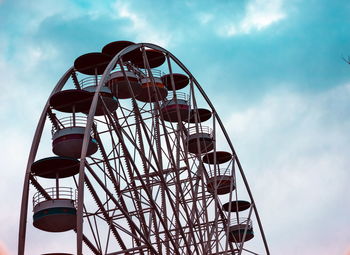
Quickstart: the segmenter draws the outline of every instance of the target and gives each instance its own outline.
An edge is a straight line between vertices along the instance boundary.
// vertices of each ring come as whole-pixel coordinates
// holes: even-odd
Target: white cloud
[[[149,22],[145,16],[132,10],[129,5],[127,1],[116,1],[114,7],[120,18],[124,18],[131,21],[132,27],[126,27],[124,32],[133,35],[138,41],[145,42],[149,42],[157,44],[163,47],[168,47],[172,40],[172,36],[171,31],[162,31],[158,24],[155,26]]]
[[[100,17],[114,17],[115,13],[112,9],[108,4],[102,4],[93,2],[89,3],[81,2],[80,3],[72,1],[66,0],[57,1],[53,2],[54,1],[37,0],[35,5],[34,5],[27,1],[23,1],[21,4],[15,5],[15,9],[21,10],[22,9],[26,9],[26,17],[25,15],[26,25],[22,29],[28,33],[32,33],[39,29],[41,24],[43,22],[51,17],[57,16],[60,20],[68,21],[83,17],[95,20]]]
[[[242,31],[248,34],[251,30],[255,29],[259,30],[264,28],[284,18],[285,14],[282,9],[282,0],[271,0],[267,1],[261,0],[255,0],[249,3],[247,7],[247,11],[246,15],[241,24]]]
[[[5,244],[0,241],[0,255],[8,255],[9,253],[5,245]],[[1,0],[0,2],[1,4]]]
[[[199,21],[202,25],[208,24],[210,22],[214,19],[214,15],[210,13],[206,13],[202,12],[203,13],[199,13],[197,16],[197,17]]]
[[[237,34],[248,34],[254,31],[258,31],[264,29],[277,22],[285,18],[286,14],[283,8],[283,0],[251,0],[246,6],[245,14],[241,20],[237,22],[230,22],[219,31],[221,35],[228,36],[233,36]]]
[[[251,186],[272,251],[277,254],[299,254],[303,255],[312,254],[343,254],[348,247],[349,231],[341,222],[346,221],[350,210],[347,195],[350,191],[348,184],[350,177],[348,169],[349,164],[350,120],[348,116],[350,89],[350,83],[324,92],[308,95],[284,91],[271,92],[259,103],[243,111],[232,113],[227,123],[228,131],[231,135]],[[334,240],[333,244],[329,244],[328,240]],[[337,230],[333,231],[336,224]]]
[[[45,96],[41,94],[43,90],[38,91],[38,85],[43,75],[33,71],[44,54],[38,48],[32,52],[24,51],[20,57],[22,61],[18,61],[22,64],[17,65],[5,60],[0,57],[0,73],[7,74],[0,77],[0,81],[2,92],[0,96],[0,121],[3,125],[0,134],[0,139],[4,145],[0,147],[0,155],[2,155],[2,170],[1,175],[2,184],[0,187],[0,203],[7,206],[7,210],[2,211],[0,218],[0,225],[2,226],[0,232],[0,255],[15,254],[17,245],[17,236],[19,217],[21,195],[26,164],[28,154],[32,137],[34,133],[35,123],[39,117],[41,108],[44,106]],[[33,61],[26,65],[29,59]]]
[[[25,30],[30,32],[30,33],[37,30],[42,22],[48,18],[53,16],[58,15],[63,19],[68,17],[70,18],[78,16],[82,13],[76,6],[69,1],[62,1],[56,2],[53,6],[52,2],[39,0],[35,5],[25,2],[21,8],[26,9],[29,17],[30,14],[30,19],[26,18],[26,25]]]

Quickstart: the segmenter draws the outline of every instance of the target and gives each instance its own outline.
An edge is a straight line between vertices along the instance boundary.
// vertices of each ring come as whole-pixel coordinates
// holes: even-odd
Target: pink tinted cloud
[[[9,254],[4,243],[1,241],[0,242],[0,255],[9,255]]]

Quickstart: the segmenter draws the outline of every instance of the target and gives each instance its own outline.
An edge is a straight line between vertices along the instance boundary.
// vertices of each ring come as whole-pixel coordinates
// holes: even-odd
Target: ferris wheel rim
[[[84,135],[83,147],[81,153],[80,160],[79,179],[79,183],[78,187],[83,189],[84,179],[80,180],[84,177],[84,173],[85,161],[87,149],[86,141],[88,141],[88,137],[87,132],[90,132],[95,114],[97,105],[98,95],[102,86],[106,83],[107,78],[108,74],[112,71],[114,65],[120,61],[122,64],[122,57],[126,54],[131,51],[139,48],[146,47],[153,49],[158,50],[166,54],[167,57],[172,59],[175,63],[179,65],[182,69],[189,77],[189,78],[197,87],[206,100],[212,110],[214,115],[218,121],[225,135],[227,135],[227,133],[214,107],[209,99],[206,95],[197,81],[189,70],[174,55],[167,50],[157,45],[148,43],[138,43],[140,44],[131,45],[125,48],[112,58],[102,75],[102,77],[98,83],[93,98],[89,111],[87,118],[87,123]],[[226,140],[228,141],[241,172],[241,175],[244,174],[230,139],[227,136]],[[255,212],[259,225],[261,224],[254,201],[251,195],[252,206]],[[72,66],[62,77],[60,80],[61,81],[63,77],[67,77],[66,81],[74,70]],[[56,92],[62,89],[64,85],[59,82],[54,89],[51,95]],[[261,230],[266,249],[268,255],[269,253],[267,245],[263,231],[262,224],[259,229]],[[46,114],[49,106],[47,102],[42,114]],[[28,158],[28,165],[34,163],[34,158],[31,163]],[[27,165],[26,177],[27,179],[28,167]],[[37,131],[41,122],[39,120]],[[82,241],[77,241],[78,243],[82,244]],[[249,190],[249,186],[247,183],[246,186]],[[83,199],[77,199],[83,202]],[[33,137],[36,138],[37,134]],[[82,213],[77,215],[83,215]],[[62,85],[61,87],[57,85]],[[32,146],[33,149],[33,143]],[[82,228],[81,231],[82,234]]]
[[[252,203],[253,207],[258,223],[260,231],[264,244],[267,254],[269,254],[269,250],[265,235],[263,228],[256,206],[254,199],[247,180],[244,173],[243,169],[237,156],[233,145],[224,126],[213,105],[199,83],[192,74],[182,62],[178,59],[169,51],[157,45],[149,43],[137,43],[139,44],[134,44],[127,47],[122,50],[114,56],[106,68],[100,80],[96,89],[90,109],[88,117],[87,127],[85,131],[83,146],[81,157],[81,161],[79,175],[79,187],[83,185],[83,180],[84,179],[80,180],[80,176],[82,176],[84,169],[83,159],[85,159],[87,148],[88,137],[87,137],[89,128],[93,127],[92,126],[92,122],[94,114],[96,109],[98,94],[102,86],[106,83],[108,74],[111,72],[118,60],[122,62],[122,56],[136,49],[146,47],[163,52],[173,59],[173,61],[181,67],[189,77],[189,79],[193,81],[196,86],[209,105],[218,121],[220,126],[236,160],[239,168],[240,173],[242,177]],[[80,212],[82,212],[82,203],[80,206]],[[79,206],[78,211],[79,213]]]

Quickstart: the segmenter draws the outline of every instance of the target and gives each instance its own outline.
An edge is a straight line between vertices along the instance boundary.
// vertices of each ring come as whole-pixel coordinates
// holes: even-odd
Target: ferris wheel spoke
[[[126,164],[129,174],[130,175],[131,174],[130,169],[130,167],[128,163],[129,161],[127,160],[130,160],[130,157],[129,157],[124,158],[127,159],[124,161],[128,164]],[[135,196],[138,196],[137,193],[134,193]],[[124,150],[124,155],[126,155],[125,151]],[[119,137],[120,139],[122,138],[120,137]],[[133,168],[136,169],[136,168],[137,167]],[[122,150],[124,149],[123,147]]]
[[[50,195],[47,192],[39,183],[39,181],[38,183],[32,175],[29,178],[29,179],[31,183],[38,191],[42,196],[48,200],[51,200],[52,199]]]
[[[169,241],[175,246],[176,246],[172,239],[172,237],[169,231],[167,230],[166,225],[162,218],[160,211],[158,210],[156,205],[156,201],[153,200],[151,195],[150,194],[149,186],[148,188],[142,179],[141,175],[137,169],[135,162],[132,159],[127,149],[123,144],[126,144],[122,142],[122,147],[124,147],[124,155],[126,155],[127,161],[126,159],[127,165],[130,164],[134,167],[133,168],[138,178],[141,183],[141,184],[145,191],[150,202],[152,207],[156,210],[155,211],[156,215],[157,213],[158,219],[166,231],[166,233],[169,237]],[[124,131],[123,130],[116,127],[116,132],[119,138],[119,140],[123,141],[123,139],[120,133]],[[133,143],[136,149],[138,149],[136,143],[135,145],[131,138],[129,141]],[[190,250],[188,245],[187,244],[188,250]],[[153,155],[155,155],[154,151],[151,149],[153,151]],[[159,175],[162,177],[162,174]],[[151,139],[147,139],[148,141]],[[164,178],[162,181],[164,182]],[[139,153],[142,154],[142,152]],[[131,168],[131,167],[132,166],[128,167]]]
[[[95,241],[96,245],[102,254],[102,248],[100,236],[97,224],[96,217],[97,216],[93,216],[94,225],[94,229],[91,222],[91,221],[89,217],[86,218],[88,218],[88,222]],[[85,214],[87,211],[87,210],[85,206],[84,207]],[[95,231],[92,230],[95,229]]]
[[[141,200],[138,193],[134,189],[133,195],[135,199],[132,201],[136,202],[135,205],[139,212],[142,212],[142,209]],[[144,215],[140,213],[139,216],[141,223],[145,232],[148,237],[149,234],[146,225],[146,221]],[[129,175],[129,179],[132,179],[133,177],[133,173],[132,173],[129,165],[127,164],[126,163],[127,169],[127,171]],[[133,187],[135,186],[135,182],[133,181],[129,184],[131,184],[131,187]]]
[[[192,219],[190,216],[189,209],[186,202],[185,203],[185,199],[186,193],[185,195],[184,190],[182,187],[180,178],[179,171],[175,171],[174,182],[176,189],[176,190],[179,195],[178,199],[179,203],[177,204],[176,205],[178,209],[180,204],[184,210],[184,212],[186,216],[182,218],[189,219],[189,220],[185,223],[189,225],[190,229],[190,233],[191,233],[188,238],[188,243],[191,244],[192,239],[194,243],[196,239],[196,238],[194,234],[195,232],[193,228]],[[162,128],[165,135],[164,135],[167,146],[171,151],[171,149],[170,142],[167,135],[167,131],[166,128]],[[170,156],[171,162],[175,167],[175,160],[170,150],[168,153]],[[198,248],[195,244],[195,250],[199,253]],[[188,183],[192,184],[192,180],[189,180]],[[201,236],[201,231],[199,231],[199,236]],[[173,193],[173,197],[176,198],[176,195],[175,197]],[[172,190],[168,190],[169,193]],[[175,198],[174,201],[178,201]],[[203,242],[199,242],[202,244],[203,246]],[[185,183],[185,188],[186,186],[186,181]],[[163,127],[164,127],[164,123],[163,122]],[[177,142],[179,142],[178,139]]]
[[[85,183],[87,187],[98,206],[111,230],[113,234],[118,242],[118,243],[122,249],[126,249],[126,246],[118,231],[116,229],[111,223],[111,219],[105,209],[95,190],[88,177],[86,175],[85,178]]]
[[[142,232],[136,224],[131,218],[128,211],[126,205],[122,206],[121,202],[118,202],[111,192],[105,187],[103,183],[99,178],[93,171],[93,169],[89,169],[89,166],[88,169],[90,173],[99,184],[100,186],[104,191],[109,196],[116,206],[122,213],[132,227],[143,239],[146,244],[148,244],[151,250],[155,251],[152,246],[149,242],[147,238]]]
[[[97,249],[89,239],[83,234],[82,241],[83,239],[83,241],[90,250],[96,255],[101,255],[101,251],[100,253],[99,249]],[[75,230],[74,230],[75,232],[77,231]]]
[[[101,241],[98,232],[98,230],[96,222],[96,214],[93,214],[92,216],[94,220],[94,224],[95,228],[93,228],[93,224],[91,222],[89,213],[88,213],[85,205],[83,205],[83,210],[86,218],[87,218],[89,225],[89,227],[93,236],[97,248],[93,245],[91,241],[83,234],[83,240],[86,245],[96,254],[102,254]],[[73,180],[75,184],[76,187],[78,187],[78,184],[76,179],[74,175],[73,177]],[[96,234],[94,230],[96,230],[97,234]],[[77,232],[75,228],[74,230],[76,232]],[[93,251],[97,251],[97,253],[95,252]]]
[[[47,115],[52,124],[54,129],[57,130],[62,129],[60,128],[64,127],[62,123],[60,123],[60,122],[56,116],[56,114],[54,114],[50,108],[48,108],[47,113]]]
[[[104,163],[107,169],[109,178],[110,178],[114,186],[115,191],[119,190],[120,185],[116,178],[113,170],[112,167],[109,162],[108,157],[106,153],[105,149],[98,133],[96,127],[94,127],[95,138],[98,144],[103,160]]]
[[[135,117],[136,128],[136,132],[138,137],[138,144],[141,151],[145,151],[145,147],[144,146],[142,138],[141,140],[142,132],[140,124],[140,118],[139,111],[136,110]],[[148,164],[144,157],[141,157],[141,158],[143,169],[144,176],[146,177],[145,179],[147,186],[150,186],[149,171]],[[153,224],[155,232],[157,233],[159,232],[159,228],[157,226],[155,215],[154,213],[152,218],[151,216],[149,225],[152,226],[152,224]],[[160,239],[158,234],[155,234],[157,241],[158,245],[157,246],[160,253],[162,252],[162,249],[160,243]],[[137,106],[134,102],[134,109],[138,107]]]
[[[99,237],[98,230],[96,223],[96,215],[93,215],[94,222],[94,226],[92,225],[90,217],[85,217],[88,221],[88,223],[90,231],[91,232],[96,245],[96,249],[98,249],[100,255],[101,253],[102,255],[102,248],[101,241]],[[84,208],[84,210],[85,216],[87,211],[85,205]],[[93,244],[90,241],[91,245]]]
[[[81,87],[77,77],[77,74],[75,70],[72,70],[71,75],[72,80],[75,87],[75,88],[79,90],[80,88],[81,90]]]

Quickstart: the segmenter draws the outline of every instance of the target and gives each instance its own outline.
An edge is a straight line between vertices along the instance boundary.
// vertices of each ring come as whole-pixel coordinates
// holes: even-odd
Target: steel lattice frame
[[[79,178],[75,181],[78,191],[76,241],[77,249],[76,253],[111,254],[270,254],[263,229],[252,194],[237,155],[225,129],[213,105],[197,81],[185,66],[170,52],[154,44],[140,43],[128,47],[120,52],[111,60],[100,79],[88,114],[80,162]],[[129,100],[119,100],[119,109],[110,113],[106,106],[104,116],[96,118],[95,113],[101,87],[105,85],[112,70],[118,65],[126,77],[123,56],[136,49],[142,49],[147,74],[152,74],[144,48],[158,50],[166,55],[167,72],[171,75],[176,64],[189,78],[188,92],[192,109],[197,109],[199,98],[208,105],[212,113],[211,123],[215,140],[222,139],[230,149],[233,157],[226,167],[236,179],[242,180],[243,185],[236,188],[233,192],[224,196],[208,193],[206,187],[209,172],[218,166],[203,165],[202,154],[196,155],[188,152],[186,148],[187,127],[201,128],[202,123],[167,122],[163,120],[159,102],[151,103],[139,103],[134,96]],[[251,248],[249,243],[229,242],[227,238],[228,234],[228,222],[239,217],[238,213],[224,212],[221,207],[224,200],[235,200],[241,191],[248,195],[251,205],[247,219],[255,219],[260,233],[250,242],[255,243]],[[19,235],[18,254],[24,255],[29,192],[30,182],[45,194],[39,179],[31,176],[31,166],[35,159],[45,123],[50,107],[48,100],[43,111],[35,133],[28,161],[23,190]],[[75,78],[75,71],[72,66],[61,78],[51,94],[61,91],[71,76]],[[90,157],[86,156],[91,129],[99,146],[99,151]],[[95,203],[86,203],[88,197],[94,199]],[[220,150],[219,145],[214,143],[214,151]],[[175,93],[174,87],[169,93]],[[237,184],[232,181],[231,185]]]

